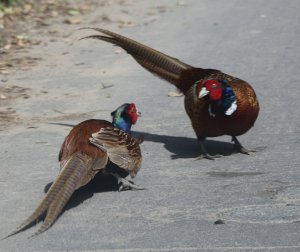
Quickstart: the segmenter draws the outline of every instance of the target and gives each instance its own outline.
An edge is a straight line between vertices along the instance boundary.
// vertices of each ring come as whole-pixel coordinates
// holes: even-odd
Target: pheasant
[[[133,179],[141,167],[142,156],[139,145],[143,140],[132,138],[129,133],[132,125],[136,123],[139,114],[134,103],[129,104],[127,103],[121,106],[111,113],[112,117],[112,123],[104,120],[100,120],[92,119],[81,122],[73,128],[65,139],[61,147],[59,154],[59,158],[61,170],[45,196],[33,213],[13,232],[5,238],[16,234],[28,228],[33,222],[38,221],[41,216],[46,213],[46,216],[43,223],[35,235],[39,234],[47,230],[55,221],[75,190],[87,184],[99,172],[104,175],[112,174],[117,180],[120,186],[119,190],[128,189],[144,189],[132,183],[131,179],[126,179],[127,174]],[[110,161],[117,165],[120,169],[112,168],[108,165]]]
[[[184,94],[184,101],[185,109],[190,119],[193,128],[199,141],[202,153],[199,158],[213,159],[222,155],[210,155],[205,148],[204,142],[207,137],[217,137],[223,135],[227,135],[231,136],[234,143],[234,147],[240,152],[248,155],[250,151],[242,146],[237,137],[247,132],[254,124],[258,116],[259,110],[259,104],[254,89],[245,81],[227,74],[215,69],[207,69],[197,68],[182,62],[175,58],[169,56],[140,43],[131,39],[107,30],[87,27],[82,29],[93,29],[103,34],[99,35],[93,35],[82,38],[83,39],[89,38],[102,40],[116,45],[121,47],[129,54],[143,67],[152,73],[176,86],[178,90]]]

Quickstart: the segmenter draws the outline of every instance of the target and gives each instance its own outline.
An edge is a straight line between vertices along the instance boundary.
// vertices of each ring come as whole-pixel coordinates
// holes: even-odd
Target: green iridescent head
[[[112,120],[113,125],[118,128],[126,132],[130,132],[131,128],[132,125],[136,123],[138,118],[141,114],[136,108],[135,104],[133,103],[125,103],[116,109],[115,111],[111,112]]]

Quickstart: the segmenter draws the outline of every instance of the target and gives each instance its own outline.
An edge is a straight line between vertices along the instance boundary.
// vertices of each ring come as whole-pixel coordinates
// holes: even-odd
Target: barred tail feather
[[[180,80],[181,76],[184,71],[189,69],[193,69],[193,67],[180,61],[177,59],[169,56],[151,48],[138,42],[118,34],[112,32],[107,30],[96,28],[80,28],[83,29],[93,29],[106,35],[93,35],[82,38],[83,39],[89,38],[102,40],[119,46],[129,53],[139,64],[149,71],[158,76],[174,84],[177,88],[181,89],[181,85]]]
[[[27,229],[34,221],[37,221],[46,211],[46,216],[44,221],[42,225],[36,234],[39,234],[47,230],[55,221],[59,215],[73,193],[77,189],[80,182],[82,178],[85,174],[90,168],[92,164],[91,160],[88,156],[81,153],[76,153],[68,160],[62,169],[59,175],[50,188],[45,197],[36,209],[29,218],[24,221],[16,230],[4,238],[5,239]]]

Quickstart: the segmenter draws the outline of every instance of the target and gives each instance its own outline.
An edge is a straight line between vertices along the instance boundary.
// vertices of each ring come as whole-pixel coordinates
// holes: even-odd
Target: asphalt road
[[[6,240],[0,241],[0,251],[279,251],[300,251],[300,112],[300,87],[299,82],[300,52],[299,45],[300,23],[300,1],[262,0],[241,1],[237,0],[190,0],[182,1],[162,0],[158,1],[126,1],[121,4],[111,4],[96,9],[79,25],[62,24],[56,28],[71,33],[67,38],[57,37],[55,42],[40,45],[21,53],[19,57],[34,56],[43,58],[36,67],[7,76],[1,86],[16,86],[28,88],[20,91],[15,87],[16,99],[0,103],[2,111],[13,111],[11,121],[3,123],[0,133],[0,237],[4,237],[18,226],[34,210],[44,193],[44,187],[57,176],[59,165],[57,159],[60,146],[71,127],[57,124],[74,124],[89,118],[100,118],[110,120],[110,112],[124,102],[135,102],[142,112],[142,117],[133,128],[136,134],[145,133],[145,141],[142,146],[143,166],[135,181],[139,185],[146,187],[146,191],[133,191],[117,192],[115,186],[108,186],[100,180],[75,193],[63,214],[48,231],[38,236],[28,239],[37,229],[40,224]],[[215,68],[248,81],[255,89],[260,102],[261,110],[255,126],[246,134],[239,138],[246,148],[265,146],[265,150],[251,155],[231,154],[232,146],[228,136],[208,140],[209,151],[226,156],[213,161],[195,159],[200,152],[195,136],[183,106],[183,98],[166,96],[174,87],[148,73],[123,51],[104,42],[90,40],[78,41],[79,38],[93,32],[76,30],[82,26],[93,26],[107,28],[136,39],[192,65],[207,68]],[[218,225],[213,223],[220,218],[226,224]]]

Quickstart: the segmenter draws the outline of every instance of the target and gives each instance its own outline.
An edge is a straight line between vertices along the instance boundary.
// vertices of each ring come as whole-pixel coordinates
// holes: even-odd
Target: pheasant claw
[[[250,155],[250,152],[253,152],[249,150],[242,146],[242,145],[235,136],[232,136],[232,140],[234,143],[234,149],[235,149],[240,153],[248,155]]]
[[[200,160],[205,158],[209,160],[214,160],[214,159],[223,157],[223,155],[218,155],[220,154],[215,155],[211,155],[207,153],[203,154],[202,154],[197,157],[196,160]]]
[[[216,158],[220,158],[224,156],[219,154],[213,155],[208,154],[208,153],[205,147],[204,143],[204,139],[202,138],[198,138],[201,149],[201,150],[203,154],[202,154],[196,158],[196,160],[200,160],[205,158],[210,160],[214,160]]]
[[[134,182],[129,179],[123,178],[118,174],[114,173],[111,173],[111,175],[115,177],[118,181],[119,188],[118,191],[120,192],[126,190],[144,190],[145,188],[135,185]]]

